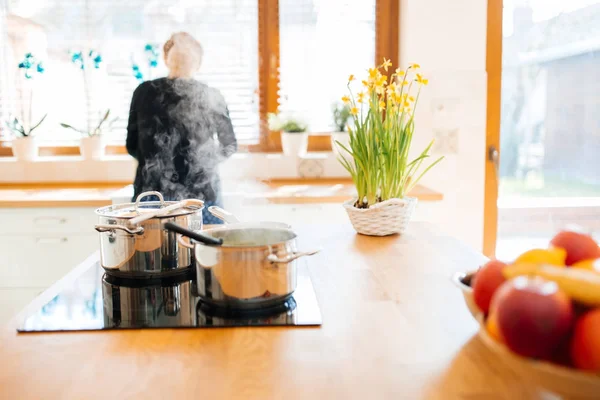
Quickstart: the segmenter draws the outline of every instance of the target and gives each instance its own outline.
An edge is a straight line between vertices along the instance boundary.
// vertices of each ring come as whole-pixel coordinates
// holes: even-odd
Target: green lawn
[[[589,184],[571,180],[563,180],[555,178],[534,179],[500,178],[499,197],[596,197],[600,197],[600,185]]]

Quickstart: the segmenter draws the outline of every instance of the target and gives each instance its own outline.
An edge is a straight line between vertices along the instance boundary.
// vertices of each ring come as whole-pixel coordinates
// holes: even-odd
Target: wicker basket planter
[[[356,199],[351,200],[343,204],[354,228],[360,234],[372,236],[386,236],[394,234],[402,234],[406,231],[417,203],[417,198],[406,197],[402,199],[393,198],[376,204],[366,209],[362,209],[354,207]]]

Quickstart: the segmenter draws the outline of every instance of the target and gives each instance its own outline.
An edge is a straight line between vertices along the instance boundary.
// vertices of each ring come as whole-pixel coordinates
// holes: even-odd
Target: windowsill
[[[30,162],[20,161],[13,157],[0,157],[0,184],[31,183],[90,183],[97,182],[130,183],[134,180],[137,163],[133,158],[125,154],[107,155],[99,160],[89,160],[77,155],[41,156]],[[300,157],[292,157],[279,153],[243,153],[236,154],[219,166],[222,179],[274,179],[316,178],[349,177],[348,173],[341,165],[334,154],[329,152],[308,153]]]
[[[59,156],[80,157],[79,144],[79,140],[50,140],[38,139],[38,143],[40,158],[44,158],[55,156]],[[309,152],[328,153],[332,151],[330,137],[332,132],[309,132],[308,147]],[[278,143],[278,137],[279,133],[273,132],[270,139],[274,144],[274,148],[269,148],[258,143],[246,142],[239,143],[239,151],[251,153],[282,154],[281,149]],[[124,140],[113,139],[111,140],[106,140],[106,151],[108,155],[127,155]],[[0,162],[7,158],[13,158],[10,140],[1,139],[0,142]]]

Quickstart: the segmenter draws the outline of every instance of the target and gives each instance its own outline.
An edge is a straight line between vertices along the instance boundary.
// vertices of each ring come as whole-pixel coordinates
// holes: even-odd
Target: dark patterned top
[[[237,144],[227,106],[223,97],[219,91],[192,79],[177,79],[161,78],[143,83],[134,91],[131,104],[126,145],[128,152],[139,161],[134,184],[134,199],[141,192],[153,190],[161,192],[166,200],[180,200],[186,198],[198,198],[211,203],[220,203],[220,184],[217,165],[237,151]]]

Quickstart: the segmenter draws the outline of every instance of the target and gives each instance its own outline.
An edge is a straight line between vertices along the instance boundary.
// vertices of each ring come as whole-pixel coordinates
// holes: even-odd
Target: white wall
[[[424,179],[422,183],[444,193],[444,200],[433,207],[428,207],[430,218],[442,228],[480,251],[483,244],[483,220],[486,120],[486,56],[487,0],[400,0],[401,4],[400,45],[400,58],[403,65],[416,62],[422,66],[423,72],[431,78],[429,84],[422,93],[422,100],[417,111],[417,137],[413,150],[422,150],[437,130],[441,136],[454,129],[458,129],[456,136],[456,153],[443,153],[446,157],[439,166],[432,170]],[[435,111],[440,104],[445,110]]]

